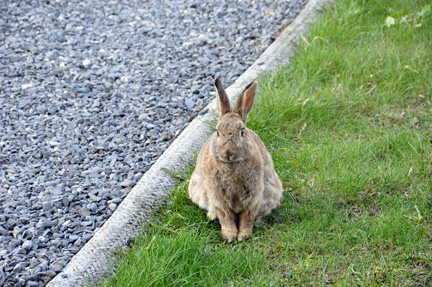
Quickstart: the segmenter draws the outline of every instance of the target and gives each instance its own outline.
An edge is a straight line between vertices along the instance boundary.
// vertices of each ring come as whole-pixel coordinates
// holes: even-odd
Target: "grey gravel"
[[[22,248],[27,251],[30,251],[31,250],[33,246],[33,242],[31,240],[27,240],[22,244]]]
[[[174,0],[79,1],[75,0],[36,1],[32,0],[14,1],[0,1],[0,286],[43,286],[63,268],[113,212],[146,170],[150,167],[194,116],[200,113],[213,96],[212,78],[218,76],[227,87],[254,62],[260,54],[275,38],[279,30],[292,21],[307,0],[220,1]]]

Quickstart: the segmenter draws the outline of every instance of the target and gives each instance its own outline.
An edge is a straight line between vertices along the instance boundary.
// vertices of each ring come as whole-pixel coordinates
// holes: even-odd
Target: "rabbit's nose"
[[[233,143],[230,139],[224,146],[223,152],[221,153],[227,162],[228,161],[232,161],[236,159],[236,147],[235,143]]]
[[[225,150],[224,156],[227,162],[228,161],[232,161],[234,158],[234,153],[232,151],[228,150],[226,152]]]

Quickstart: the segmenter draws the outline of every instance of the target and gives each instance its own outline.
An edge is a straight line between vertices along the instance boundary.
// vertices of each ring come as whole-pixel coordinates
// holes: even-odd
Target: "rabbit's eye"
[[[218,137],[219,137],[219,133],[220,132],[216,131]]]
[[[245,134],[245,128],[242,128],[241,131],[241,136],[244,136]]]

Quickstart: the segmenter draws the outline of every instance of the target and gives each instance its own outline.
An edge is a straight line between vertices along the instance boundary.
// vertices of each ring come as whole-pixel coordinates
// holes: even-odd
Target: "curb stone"
[[[207,106],[208,112],[195,118],[144,175],[129,193],[109,219],[105,223],[95,234],[91,240],[78,252],[58,275],[45,285],[49,287],[59,286],[64,287],[81,286],[95,284],[105,276],[112,274],[112,268],[116,258],[115,251],[126,245],[130,238],[137,236],[142,229],[142,225],[148,222],[155,207],[161,204],[175,184],[174,179],[162,170],[180,170],[184,168],[184,162],[192,159],[192,151],[198,151],[207,138],[210,129],[207,123],[212,120],[217,109],[215,99]],[[291,24],[287,26],[279,36],[251,66],[226,90],[231,100],[240,93],[246,84],[255,79],[261,74],[276,70],[279,67],[289,64],[289,58],[296,54],[295,42],[299,40],[302,34],[306,33],[310,24],[316,20],[319,10],[327,3],[333,0],[309,0],[300,13]]]

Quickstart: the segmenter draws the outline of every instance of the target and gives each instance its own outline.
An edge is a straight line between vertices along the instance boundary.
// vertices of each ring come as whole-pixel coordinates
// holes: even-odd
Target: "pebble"
[[[87,67],[91,65],[91,60],[87,59],[85,59],[85,61],[84,59],[82,63],[84,67]]]
[[[96,212],[98,209],[98,208],[97,204],[93,203],[92,203],[88,205],[88,209],[92,212]]]
[[[82,217],[86,217],[91,215],[90,209],[85,207],[83,207],[79,209],[78,212]]]
[[[30,251],[31,250],[33,246],[33,242],[31,240],[27,240],[22,244],[22,248],[27,251]]]
[[[120,186],[125,187],[133,187],[136,183],[136,181],[135,180],[127,179],[123,181],[120,184]]]
[[[282,276],[285,278],[292,278],[292,273],[290,272],[284,272]]]
[[[0,166],[0,286],[43,286],[63,268],[56,261],[59,257],[64,267],[118,207],[124,197],[176,137],[196,115],[201,113],[214,96],[213,77],[219,77],[225,86],[232,84],[257,58],[274,39],[278,31],[290,22],[302,8],[307,0],[241,1],[154,0],[146,1],[129,0],[121,1],[66,1],[50,1],[0,1],[0,10],[8,15],[0,20]],[[14,271],[14,275],[1,282],[3,274]],[[413,125],[419,125],[420,120],[413,120]]]
[[[10,246],[10,248],[14,249],[20,246],[21,244],[21,240],[19,239],[12,239],[9,244]]]
[[[117,206],[115,203],[110,203],[108,206],[109,209],[114,212],[116,210]]]

